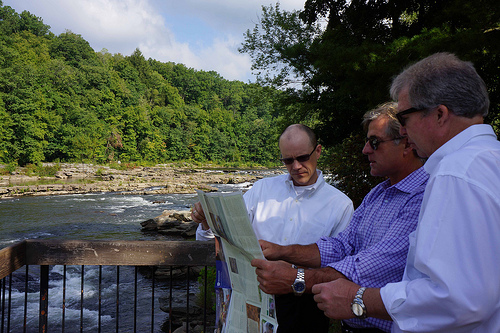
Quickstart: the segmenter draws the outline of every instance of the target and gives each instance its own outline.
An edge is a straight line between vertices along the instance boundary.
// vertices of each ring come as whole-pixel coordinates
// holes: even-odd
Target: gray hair
[[[382,116],[388,117],[389,121],[386,128],[386,134],[392,139],[401,137],[399,132],[400,128],[400,124],[395,115],[397,112],[397,102],[386,102],[369,111],[364,114],[362,122],[363,127],[365,131],[368,131],[368,128],[371,122]],[[399,144],[399,140],[395,140],[395,145]]]
[[[429,109],[442,104],[449,108],[455,115],[470,118],[479,115],[486,117],[490,104],[485,83],[476,71],[472,63],[460,60],[454,54],[446,53],[436,53],[410,66],[397,76],[393,81],[390,90],[391,96],[395,101],[403,90],[408,89],[409,101],[412,107],[419,109]]]

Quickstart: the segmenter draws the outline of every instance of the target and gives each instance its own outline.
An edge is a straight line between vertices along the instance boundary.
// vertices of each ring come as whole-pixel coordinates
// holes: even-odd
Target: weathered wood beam
[[[24,266],[26,262],[25,256],[26,252],[26,240],[16,244],[2,249],[0,251],[0,280],[7,276],[11,273]]]
[[[127,265],[138,266],[161,265],[183,265],[192,266],[215,265],[215,247],[214,242],[182,241],[95,241],[73,240],[26,240],[26,264],[33,265]]]

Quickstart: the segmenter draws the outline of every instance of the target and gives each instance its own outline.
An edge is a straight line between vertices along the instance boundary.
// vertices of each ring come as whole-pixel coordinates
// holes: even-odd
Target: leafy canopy
[[[214,162],[237,166],[243,164],[275,165],[279,155],[277,143],[278,124],[275,104],[282,92],[252,84],[226,80],[215,72],[197,71],[180,64],[159,62],[153,59],[146,59],[138,49],[128,56],[110,53],[105,50],[96,53],[83,37],[68,30],[55,37],[41,19],[25,11],[20,15],[0,1],[0,163],[23,164],[58,161],[85,161],[103,163],[115,161],[149,163],[189,160],[197,162]]]

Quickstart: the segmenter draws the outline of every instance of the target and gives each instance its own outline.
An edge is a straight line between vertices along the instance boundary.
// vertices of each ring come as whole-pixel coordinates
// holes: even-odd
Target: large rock
[[[162,214],[154,218],[141,222],[142,231],[155,231],[161,234],[180,236],[187,238],[195,236],[198,224],[190,219],[190,211],[164,210]]]

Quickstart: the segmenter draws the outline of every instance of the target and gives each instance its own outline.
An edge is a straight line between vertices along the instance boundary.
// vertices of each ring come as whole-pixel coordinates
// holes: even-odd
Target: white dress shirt
[[[243,196],[253,228],[258,238],[282,245],[297,244],[314,244],[321,236],[335,236],[347,226],[353,213],[353,205],[351,200],[342,192],[325,182],[321,171],[317,170],[318,178],[315,184],[308,186],[294,186],[289,174],[262,179],[256,182]],[[200,224],[197,231],[197,240],[205,240],[213,238],[211,231],[203,231]]]
[[[430,176],[421,208],[417,230],[410,235],[410,245],[407,263],[402,282],[389,284],[381,289],[382,299],[388,312],[394,320],[393,332],[500,332],[500,145],[490,125],[473,125],[457,135],[433,153],[424,166]]]

